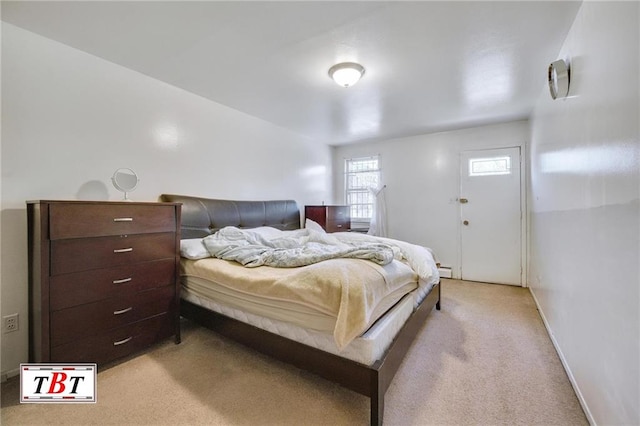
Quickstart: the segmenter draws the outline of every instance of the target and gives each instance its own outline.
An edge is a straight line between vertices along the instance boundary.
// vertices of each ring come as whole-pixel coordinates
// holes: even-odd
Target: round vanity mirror
[[[115,188],[124,193],[124,200],[129,200],[126,194],[132,191],[138,186],[139,179],[136,173],[132,169],[126,168],[120,168],[115,171],[112,177],[112,181]]]

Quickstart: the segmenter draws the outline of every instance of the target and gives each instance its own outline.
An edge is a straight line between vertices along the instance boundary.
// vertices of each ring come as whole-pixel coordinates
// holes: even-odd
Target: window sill
[[[354,228],[352,227],[350,230],[350,232],[364,233],[368,233],[369,229],[369,228],[360,227]]]

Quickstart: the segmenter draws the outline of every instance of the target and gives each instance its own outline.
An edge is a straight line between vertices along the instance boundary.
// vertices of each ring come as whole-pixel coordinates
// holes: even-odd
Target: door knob
[[[462,204],[468,203],[468,199],[464,198],[460,198],[459,201]]]
[[[468,224],[469,226],[469,221],[468,220],[464,220],[463,223],[463,225],[467,226]]]

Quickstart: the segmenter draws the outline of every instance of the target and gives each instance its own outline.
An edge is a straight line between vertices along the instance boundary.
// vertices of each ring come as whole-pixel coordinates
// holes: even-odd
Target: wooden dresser
[[[348,232],[350,229],[350,207],[346,205],[331,205],[327,206],[324,205],[320,206],[305,206],[305,219],[310,219],[319,224],[327,232]]]
[[[28,201],[27,205],[29,249],[29,362],[88,362],[103,363],[131,354],[173,334],[177,344],[180,340],[179,313],[179,232],[181,203],[102,202],[82,201]]]

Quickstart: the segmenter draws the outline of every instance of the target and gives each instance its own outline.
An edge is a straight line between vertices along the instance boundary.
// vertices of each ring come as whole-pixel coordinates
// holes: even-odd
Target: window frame
[[[375,202],[375,198],[368,188],[373,187],[372,185],[367,185],[352,187],[350,184],[352,175],[375,174],[376,187],[380,185],[382,176],[380,163],[381,163],[380,155],[375,155],[371,156],[348,158],[344,160],[344,203],[350,207],[350,212],[352,228],[357,228],[360,223],[360,227],[368,227],[371,221],[373,214],[373,207]],[[361,170],[353,170],[354,163],[366,163],[375,161],[375,168],[369,168],[365,167]],[[354,214],[354,206],[370,206],[363,209],[371,213],[367,218],[357,213]],[[364,202],[354,203],[351,194],[359,194],[360,199],[365,198]],[[362,180],[367,181],[366,177]]]

